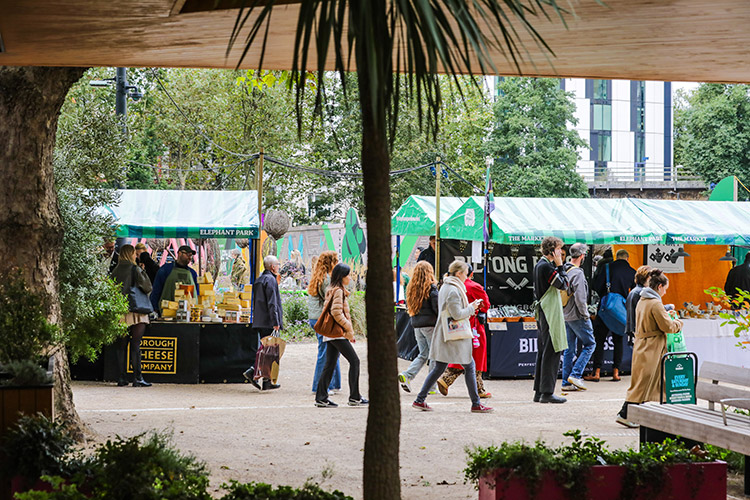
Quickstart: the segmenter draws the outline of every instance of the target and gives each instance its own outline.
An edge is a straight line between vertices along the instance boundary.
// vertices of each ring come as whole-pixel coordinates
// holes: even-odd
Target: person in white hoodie
[[[566,270],[569,280],[569,290],[562,293],[567,293],[569,298],[563,309],[568,343],[568,347],[563,354],[562,378],[563,382],[562,389],[567,391],[586,390],[587,388],[583,380],[583,371],[595,349],[596,343],[587,303],[588,297],[588,284],[583,271],[580,267],[588,251],[588,247],[583,243],[576,243],[570,246],[569,252],[571,265]],[[582,347],[581,351],[574,363],[578,343]]]

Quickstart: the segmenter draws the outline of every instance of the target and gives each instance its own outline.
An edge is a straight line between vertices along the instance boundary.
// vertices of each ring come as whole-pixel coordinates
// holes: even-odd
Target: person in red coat
[[[484,324],[478,320],[478,314],[482,313],[486,314],[489,308],[490,304],[489,298],[484,288],[480,284],[473,280],[474,272],[470,264],[468,277],[465,283],[467,297],[470,302],[481,298],[482,302],[475,314],[470,319],[471,328],[476,331],[476,336],[474,340],[472,355],[476,366],[476,375],[478,391],[480,398],[490,398],[491,394],[484,389],[482,378],[482,372],[487,371],[487,345]],[[439,390],[442,395],[447,395],[449,386],[463,373],[463,369],[461,365],[455,364],[450,364],[442,377],[438,380],[437,385]]]

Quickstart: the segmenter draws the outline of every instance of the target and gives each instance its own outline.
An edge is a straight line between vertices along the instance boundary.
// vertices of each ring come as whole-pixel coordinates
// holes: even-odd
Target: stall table
[[[734,325],[720,326],[726,320],[720,319],[683,319],[683,334],[687,349],[697,354],[699,366],[704,362],[708,361],[745,368],[750,368],[750,354],[747,350],[737,346],[740,342],[744,345],[750,344],[750,336],[742,335],[738,338],[734,336]]]
[[[244,382],[243,372],[254,363],[252,343],[257,339],[251,332],[251,324],[241,323],[188,323],[155,321],[148,325],[141,345],[143,373],[146,380],[155,383],[239,383]],[[119,375],[115,344],[104,347],[104,352],[95,363],[81,362],[71,367],[73,379],[116,381]]]

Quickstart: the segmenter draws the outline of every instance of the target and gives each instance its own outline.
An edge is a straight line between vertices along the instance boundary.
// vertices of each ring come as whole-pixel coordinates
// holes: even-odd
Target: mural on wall
[[[366,251],[367,247],[365,234],[360,222],[357,211],[353,208],[350,208],[346,216],[344,237],[341,246],[341,257],[343,262],[346,262],[353,266],[360,266],[363,262],[363,255]]]

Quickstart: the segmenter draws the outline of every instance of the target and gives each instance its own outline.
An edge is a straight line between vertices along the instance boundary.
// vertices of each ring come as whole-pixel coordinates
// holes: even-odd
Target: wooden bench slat
[[[689,418],[701,422],[705,422],[709,424],[715,424],[719,421],[723,427],[723,419],[720,411],[713,411],[693,405],[648,405],[650,411],[656,411],[665,415],[672,415],[678,418]],[[747,426],[750,430],[750,418],[744,415],[737,414],[730,411],[726,414],[728,425],[738,426],[740,427]]]
[[[710,379],[742,386],[750,387],[750,370],[720,363],[706,361],[702,363],[699,372],[699,378]]]
[[[659,410],[660,406],[689,406],[687,405],[647,405],[633,405],[628,408],[628,419],[641,425],[650,428],[702,442],[705,442],[743,454],[750,454],[750,421],[742,425],[734,425],[724,426],[719,415],[719,419],[715,422],[705,421],[695,421],[695,415],[700,414],[706,415],[703,411],[692,412],[683,407],[679,412]],[[703,410],[696,407],[695,410]]]
[[[718,403],[720,400],[730,398],[750,398],[750,388],[744,390],[741,388],[719,385],[699,380],[696,385],[696,397],[700,399]],[[746,409],[750,409],[750,401],[735,401],[730,405]]]

